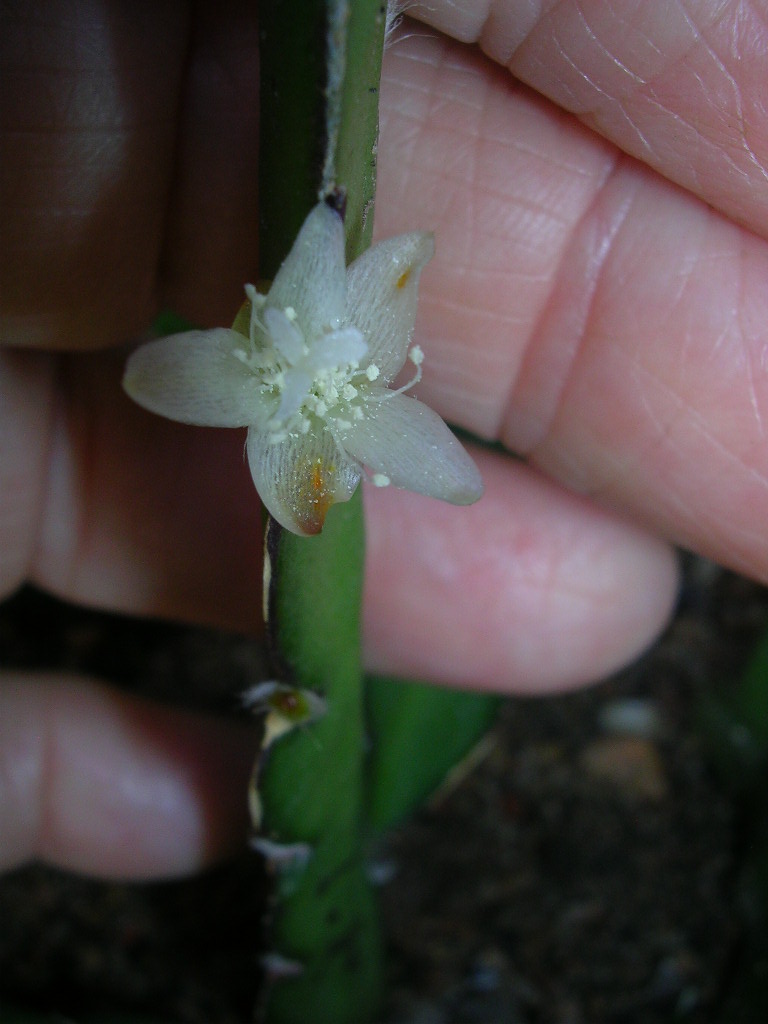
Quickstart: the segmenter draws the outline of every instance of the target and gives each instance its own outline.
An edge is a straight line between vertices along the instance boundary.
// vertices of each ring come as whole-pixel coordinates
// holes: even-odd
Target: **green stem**
[[[362,1024],[371,1018],[379,999],[381,966],[380,938],[374,899],[364,873],[362,835],[364,728],[359,622],[364,556],[362,504],[359,491],[350,502],[332,507],[321,535],[303,539],[269,526],[270,631],[277,650],[276,667],[282,682],[322,695],[328,710],[308,728],[295,728],[271,746],[259,783],[264,835],[281,845],[308,844],[312,851],[307,867],[278,871],[271,937],[276,955],[299,966],[300,973],[270,986],[264,1016],[272,1024]],[[334,187],[345,190],[347,254],[352,259],[370,242],[375,166],[378,89],[384,26],[384,6],[365,0],[355,3],[273,0],[260,5],[261,59],[260,265],[263,279],[273,276],[305,217],[320,195]]]

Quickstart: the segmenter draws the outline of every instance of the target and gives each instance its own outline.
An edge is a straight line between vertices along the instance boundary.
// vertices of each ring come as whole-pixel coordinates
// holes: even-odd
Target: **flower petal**
[[[284,310],[292,307],[297,315],[297,324],[310,346],[315,337],[339,326],[344,313],[346,285],[343,224],[340,215],[324,203],[319,203],[308,215],[288,255],[278,271],[267,296],[267,306]]]
[[[387,398],[385,389],[376,389],[365,403],[365,417],[338,439],[347,453],[364,464],[375,473],[385,475],[393,485],[460,505],[470,504],[481,496],[483,487],[479,472],[470,457],[436,412],[415,399],[395,394]]]
[[[366,356],[368,346],[362,333],[355,327],[345,327],[335,331],[329,332],[316,341],[305,361],[305,365],[315,370],[328,369],[333,369],[352,364],[368,363]]]
[[[320,533],[328,510],[333,503],[349,500],[359,481],[362,470],[339,449],[329,432],[323,428],[300,436],[290,436],[280,443],[269,442],[269,432],[252,429],[248,432],[247,449],[249,464],[256,488],[263,503],[272,516],[288,530],[301,535],[312,535]]]
[[[224,328],[203,331],[194,331],[169,336],[141,346],[129,357],[123,380],[123,388],[139,404],[153,412],[181,422],[204,426],[237,427],[265,422],[276,404],[263,395],[257,378],[236,353],[240,352],[244,357],[247,342],[240,334]]]
[[[416,313],[420,272],[434,253],[433,235],[426,233],[411,233],[382,241],[369,249],[350,265],[347,272],[347,298],[346,321],[361,329],[369,345],[368,361],[379,367],[381,383],[388,383],[403,366],[412,337]]]
[[[305,343],[302,334],[296,326],[282,310],[269,307],[264,310],[264,322],[273,344],[282,357],[291,365],[298,363],[302,357]]]

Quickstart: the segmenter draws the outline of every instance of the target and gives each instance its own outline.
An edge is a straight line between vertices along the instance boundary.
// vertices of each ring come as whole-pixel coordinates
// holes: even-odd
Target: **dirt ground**
[[[740,876],[744,816],[712,768],[698,724],[702,698],[737,678],[756,638],[768,624],[768,594],[763,589],[702,562],[691,560],[677,618],[655,649],[618,677],[577,695],[553,699],[507,701],[471,772],[374,851],[390,955],[387,1024],[726,1024],[723,1005],[744,947],[744,914]],[[255,995],[264,882],[257,856],[249,855],[190,882],[129,887],[99,884],[40,867],[24,868],[0,879],[0,997],[70,1018],[118,1008],[181,1024],[245,1024]],[[233,698],[259,671],[260,653],[244,639],[74,610],[28,590],[0,606],[0,664],[54,667],[90,671],[140,691],[214,710],[232,710]]]

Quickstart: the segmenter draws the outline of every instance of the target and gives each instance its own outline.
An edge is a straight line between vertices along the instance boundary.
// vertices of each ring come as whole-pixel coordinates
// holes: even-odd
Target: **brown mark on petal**
[[[316,458],[309,463],[297,468],[297,481],[294,513],[297,521],[303,532],[309,535],[315,535],[321,532],[328,511],[335,499],[333,482],[336,467],[324,463],[321,458]]]
[[[412,271],[410,267],[404,271],[396,281],[396,285],[397,289],[403,289],[409,281]]]

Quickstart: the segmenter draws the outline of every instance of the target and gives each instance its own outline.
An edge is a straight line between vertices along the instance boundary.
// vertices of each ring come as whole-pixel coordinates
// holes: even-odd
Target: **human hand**
[[[674,597],[677,569],[668,542],[682,543],[760,578],[768,577],[761,367],[766,338],[767,132],[759,92],[765,79],[764,26],[740,4],[721,5],[715,22],[703,0],[684,23],[660,0],[617,22],[622,5],[562,5],[526,24],[530,4],[497,3],[486,25],[481,4],[431,1],[423,13],[448,34],[482,44],[530,85],[581,115],[588,128],[523,86],[476,48],[411,25],[385,57],[376,233],[435,229],[438,253],[423,275],[417,335],[428,359],[419,395],[451,421],[527,456],[527,463],[477,450],[487,492],[478,505],[462,510],[386,489],[365,496],[369,542],[365,614],[366,659],[370,667],[444,682],[539,693],[596,679],[635,655],[665,623]],[[253,630],[261,547],[258,513],[239,435],[172,425],[133,406],[118,390],[125,353],[115,348],[139,335],[162,306],[206,327],[230,322],[246,281],[256,277],[255,29],[247,3],[200,6],[190,27],[181,8],[156,6],[139,21],[128,3],[91,6],[74,27],[49,4],[44,25],[2,26],[4,131],[0,308],[0,593],[10,593],[24,578],[72,600],[127,611]],[[237,841],[245,824],[233,805],[214,811],[224,774],[246,777],[252,737],[224,726],[139,707],[87,681],[12,680],[0,689],[0,822],[6,864],[37,856],[93,873],[145,876],[190,870]],[[118,821],[121,843],[104,841]]]

